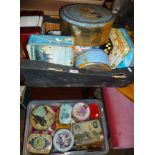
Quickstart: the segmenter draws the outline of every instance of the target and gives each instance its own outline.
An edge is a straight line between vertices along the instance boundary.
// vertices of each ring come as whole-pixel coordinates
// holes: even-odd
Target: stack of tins
[[[88,47],[92,47],[91,49],[85,50],[80,54],[76,56],[75,57],[75,66],[80,68],[84,68],[96,70],[100,70],[109,71],[110,69],[109,65],[108,56],[104,51],[98,48],[92,48],[94,47],[102,45],[108,42],[110,34],[111,29],[114,21],[114,15],[108,10],[106,8],[95,5],[87,4],[70,4],[72,5],[68,5],[61,8],[60,13],[61,20],[60,21],[61,25],[61,29],[62,35],[70,35],[74,37],[75,41],[75,46]]]

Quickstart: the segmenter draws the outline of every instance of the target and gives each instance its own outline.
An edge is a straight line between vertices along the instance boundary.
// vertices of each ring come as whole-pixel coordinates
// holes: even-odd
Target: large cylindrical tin
[[[114,21],[114,15],[107,9],[103,7],[98,6],[89,4],[72,4],[63,7],[60,12],[61,22],[61,27],[62,35],[71,35],[75,37],[75,45],[84,46],[96,46],[101,45],[107,42],[109,38],[111,28]]]
[[[76,57],[75,62],[75,66],[79,68],[84,68],[93,70],[98,71],[109,71],[112,69],[109,67],[109,63],[108,56],[103,50],[99,49],[91,49],[93,50],[89,50],[80,54],[80,55]]]

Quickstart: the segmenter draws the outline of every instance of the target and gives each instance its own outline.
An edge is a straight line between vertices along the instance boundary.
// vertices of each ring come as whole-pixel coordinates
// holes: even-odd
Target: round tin
[[[46,134],[30,134],[29,138],[28,136],[27,147],[28,151],[32,153],[48,154],[50,151],[52,147],[52,137],[50,135]]]
[[[47,129],[52,126],[53,122],[54,124],[55,117],[55,113],[52,108],[46,105],[41,105],[37,107],[32,111],[30,118],[30,120],[32,127],[33,127],[38,130],[43,130]]]
[[[90,111],[90,109],[88,105],[84,103],[80,102],[76,104],[75,104],[72,110],[72,115],[74,120],[75,118],[75,121],[84,121],[88,119],[89,119]]]
[[[61,129],[57,131],[54,136],[53,141],[54,146],[57,151],[64,152],[68,151],[72,148],[74,143],[74,139],[73,135],[69,130],[65,129]]]
[[[63,7],[62,8],[60,11],[61,22],[61,26],[62,34],[65,35],[73,35],[75,38],[75,45],[84,46],[97,46],[105,43],[108,41],[111,28],[114,20],[114,16],[111,11],[103,7],[97,6],[98,5],[86,4],[70,4],[72,5],[67,5]]]
[[[84,68],[93,70],[98,71],[110,71],[111,69],[109,65],[109,61],[108,56],[103,50],[99,49],[93,49],[82,53],[78,56],[75,59],[75,66],[79,68]]]

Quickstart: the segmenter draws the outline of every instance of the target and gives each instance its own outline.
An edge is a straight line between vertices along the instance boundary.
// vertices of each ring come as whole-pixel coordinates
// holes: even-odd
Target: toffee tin
[[[74,138],[72,133],[70,133],[72,132],[66,129],[61,129],[59,130],[58,130],[54,136],[53,141],[54,146],[56,150],[62,152],[66,152],[70,150],[73,146],[74,142]]]
[[[108,56],[103,50],[99,49],[92,49],[82,53],[75,58],[75,66],[79,68],[84,68],[93,70],[98,71],[110,71],[111,69],[109,65],[109,61]]]
[[[27,47],[28,52],[30,59],[30,60],[34,60],[47,62],[49,63],[58,64],[66,66],[73,66],[73,50],[74,38],[70,36],[61,36],[43,35],[31,35],[28,42]]]
[[[52,108],[46,105],[41,105],[37,107],[32,111],[32,112],[30,116],[30,120],[32,127],[33,127],[38,130],[44,130],[49,128],[54,123],[55,117],[55,113]]]
[[[45,154],[49,154],[50,151],[52,147],[52,137],[50,135],[46,134],[30,134],[29,138],[28,136],[27,146],[27,150],[32,153]]]
[[[62,8],[60,11],[61,23],[60,22],[61,26],[62,35],[70,35],[74,36],[75,40],[75,45],[84,46],[96,46],[101,45],[107,42],[109,38],[110,31],[114,21],[114,16],[111,11],[103,7],[101,7],[96,5],[88,4],[71,4],[63,7]]]
[[[78,146],[88,145],[96,143],[100,143],[104,141],[104,137],[103,133],[99,120],[96,119],[94,120],[83,122],[73,124],[73,133],[75,141],[75,145]]]
[[[88,119],[89,119],[90,111],[90,109],[88,105],[84,103],[80,102],[76,104],[75,104],[72,110],[72,115],[74,120],[79,122],[80,121],[84,121]]]
[[[60,108],[59,119],[60,123],[65,124],[69,124],[71,121],[71,116],[72,106],[68,104],[62,104]]]

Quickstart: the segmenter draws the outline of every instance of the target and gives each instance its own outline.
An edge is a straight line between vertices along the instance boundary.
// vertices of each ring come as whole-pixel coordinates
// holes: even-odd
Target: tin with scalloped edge
[[[98,46],[103,44],[107,42],[109,38],[110,31],[112,27],[114,20],[114,16],[111,11],[103,7],[97,6],[98,5],[86,4],[73,4],[69,5],[63,6],[60,12],[61,22],[61,27],[62,35],[70,35],[74,36],[75,40],[75,45],[82,46]]]
[[[109,65],[109,61],[108,56],[103,50],[99,49],[92,49],[82,53],[75,58],[75,66],[79,68],[83,68],[92,70],[97,71],[111,71],[111,69]]]

